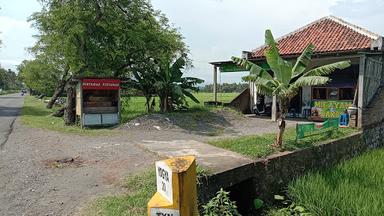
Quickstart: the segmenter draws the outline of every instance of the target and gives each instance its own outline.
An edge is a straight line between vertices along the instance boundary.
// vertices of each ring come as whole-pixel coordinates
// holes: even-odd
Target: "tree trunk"
[[[63,117],[64,115],[65,109],[66,111],[66,106],[65,106],[61,108],[54,113],[53,112],[52,116],[57,117]]]
[[[67,83],[71,78],[67,78],[68,72],[69,72],[69,68],[67,69],[65,69],[63,76],[56,87],[55,91],[52,97],[48,103],[46,107],[46,108],[51,109],[53,106],[58,97],[62,94],[64,90]]]
[[[162,100],[162,111],[160,112],[167,112],[168,111],[167,108],[168,108],[167,101],[167,97],[164,97]]]
[[[65,86],[67,82],[67,80],[60,80],[60,81],[57,87],[56,88],[54,93],[52,97],[48,103],[46,107],[47,109],[51,109],[53,106],[58,97],[63,93]]]
[[[159,102],[160,112],[163,112],[164,111],[163,104],[164,106],[163,101],[164,101],[162,96],[159,96],[160,101]]]
[[[146,98],[146,107],[147,113],[149,113],[153,112],[153,100],[155,99],[152,99],[152,96],[145,96]]]
[[[69,82],[67,88],[67,107],[65,111],[64,117],[65,125],[72,125],[74,124],[76,120],[75,107],[76,101],[75,88],[74,83]]]
[[[277,148],[278,148],[282,147],[283,143],[283,136],[285,129],[286,125],[285,118],[280,118],[278,125],[279,130],[276,138],[276,142],[273,146]]]
[[[166,95],[164,96],[160,96],[160,112],[168,112],[169,105],[168,102],[168,96]]]
[[[283,137],[286,126],[285,118],[288,111],[290,99],[285,98],[281,98],[280,101],[280,109],[281,113],[280,115],[280,119],[278,123],[278,129],[279,129],[276,137],[276,141],[273,145],[273,147],[280,148],[283,146]]]

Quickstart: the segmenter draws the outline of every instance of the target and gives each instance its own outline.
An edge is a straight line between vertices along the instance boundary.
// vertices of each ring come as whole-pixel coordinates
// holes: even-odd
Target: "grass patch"
[[[141,216],[146,215],[147,207],[147,203],[156,191],[156,173],[153,168],[153,170],[144,172],[138,175],[128,178],[124,186],[128,189],[128,193],[123,196],[112,196],[101,198],[95,201],[87,208],[85,210],[82,215],[87,216],[113,216],[117,215],[122,216]]]
[[[4,91],[0,91],[0,95],[3,95],[17,93],[21,91],[19,90],[2,90]]]
[[[263,157],[271,154],[278,151],[270,146],[274,143],[276,137],[276,133],[268,133],[262,135],[242,136],[242,137],[214,140],[209,141],[209,143],[215,146],[230,150],[253,158]],[[337,130],[330,130],[326,133],[311,136],[300,140],[296,143],[296,133],[295,128],[287,128],[284,134],[283,141],[283,150],[292,150],[301,149],[307,147],[313,146],[322,141],[343,137],[353,133],[357,131],[357,130],[349,128],[340,128]]]
[[[81,129],[80,126],[75,125],[73,126],[65,126],[63,118],[59,118],[51,116],[52,113],[56,111],[59,107],[55,107],[51,110],[45,108],[46,104],[32,96],[27,96],[24,100],[24,105],[21,114],[21,120],[23,124],[30,127],[48,129],[61,132],[95,136],[100,135],[112,135],[118,133],[110,129],[91,129],[89,128]]]
[[[138,117],[142,116],[146,114],[146,104],[145,106],[146,101],[145,97],[122,97],[122,122],[127,122]],[[204,101],[212,101],[214,97],[212,93],[194,93],[194,95],[201,103],[196,103],[188,98],[187,99],[188,105],[189,103],[190,109],[186,112],[175,112],[178,113],[191,113],[198,114],[197,110],[198,111],[208,111],[204,106]],[[239,93],[218,93],[218,100],[225,102],[229,102],[235,98]],[[156,98],[156,102],[155,113],[159,111],[159,100],[160,99]]]
[[[136,118],[144,115],[147,114],[146,109],[146,104],[145,106],[146,101],[145,97],[122,97],[121,100],[121,104],[122,108],[121,112],[122,112],[121,116],[123,124],[124,123],[130,121]],[[156,107],[155,112],[159,111],[158,107]],[[158,104],[158,99],[156,100],[157,104]]]
[[[203,106],[205,101],[213,101],[214,99],[214,94],[212,93],[200,92],[194,94],[196,98],[201,102],[197,105],[199,105]],[[226,103],[230,102],[241,93],[218,93],[217,98],[218,96],[218,101],[220,101]],[[189,99],[189,103],[192,105],[197,104],[190,100]]]
[[[24,124],[31,127],[48,129],[61,132],[72,133],[84,135],[103,135],[101,136],[109,135],[113,135],[119,132],[108,128],[101,129],[99,128],[89,128],[81,129],[79,125],[69,126],[65,126],[63,119],[51,116],[51,114],[59,108],[56,107],[50,110],[45,108],[46,104],[39,100],[31,96],[25,97],[21,119]],[[187,119],[192,120],[192,124],[186,123],[186,121],[180,121],[180,126],[188,127],[197,129],[199,126],[197,122],[201,120],[205,121],[213,120],[216,116],[210,117],[213,114],[209,111],[216,108],[205,108],[203,102],[213,98],[213,93],[196,93],[195,95],[201,102],[198,104],[190,100],[188,101],[191,108],[187,111],[170,113],[164,115],[179,117],[179,119]],[[140,116],[146,115],[145,97],[127,97],[122,99],[122,123],[125,123]],[[239,93],[222,93],[221,97],[228,101],[232,100]],[[207,132],[215,135],[220,133],[220,129]],[[155,112],[159,111],[158,106],[156,106]]]
[[[314,215],[330,216],[339,215],[384,215],[384,171],[384,148],[366,153],[361,156],[355,158],[344,162],[338,165],[333,168],[308,174],[291,183],[288,189],[288,193],[291,199],[296,203],[304,207],[308,211]]]
[[[155,169],[150,169],[139,174],[128,178],[123,186],[128,190],[128,194],[121,196],[110,196],[101,198],[96,200],[81,212],[83,216],[142,216],[147,214],[147,204],[150,199],[156,191],[156,173]],[[196,167],[197,176],[201,176],[208,175],[209,171],[199,166]]]

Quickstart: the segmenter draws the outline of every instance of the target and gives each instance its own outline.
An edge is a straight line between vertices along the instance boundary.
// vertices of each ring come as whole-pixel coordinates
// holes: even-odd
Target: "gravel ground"
[[[25,128],[16,121],[12,133],[0,153],[0,215],[75,215],[81,207],[93,198],[103,195],[124,192],[122,188],[118,186],[126,176],[153,165],[154,161],[158,160],[158,157],[137,147],[134,142],[130,142],[118,137],[87,137],[61,134],[44,130]]]
[[[66,134],[40,129],[27,128],[21,125],[18,118],[14,123],[10,134],[6,134],[7,139],[0,150],[0,215],[76,215],[91,199],[110,194],[125,193],[123,188],[119,187],[125,177],[154,166],[154,162],[161,158],[143,149],[139,145],[145,141],[197,140],[203,142],[207,140],[239,135],[259,134],[276,131],[276,124],[265,118],[256,118],[234,117],[233,113],[219,112],[215,118],[219,121],[200,124],[188,129],[188,120],[185,124],[176,125],[171,122],[179,122],[177,117],[168,119],[157,116],[151,117],[149,123],[141,117],[138,125],[132,122],[117,129],[121,135],[116,136],[90,137]],[[211,126],[221,129],[219,134],[207,134],[203,133]],[[287,126],[294,126],[295,121],[290,121]],[[0,125],[6,122],[1,120]]]
[[[140,117],[125,124],[119,128],[131,137],[135,137],[136,140],[144,140],[152,139],[164,141],[168,141],[184,139],[194,139],[202,142],[213,139],[218,139],[230,137],[252,135],[277,132],[277,123],[270,120],[270,117],[265,116],[245,115],[241,115],[233,111],[223,110],[214,110],[208,115],[209,117],[202,116],[198,119],[192,117],[188,115],[171,115],[167,116],[159,114],[154,114]],[[299,119],[286,120],[287,124],[287,127],[295,127],[297,122],[305,122],[305,120]]]

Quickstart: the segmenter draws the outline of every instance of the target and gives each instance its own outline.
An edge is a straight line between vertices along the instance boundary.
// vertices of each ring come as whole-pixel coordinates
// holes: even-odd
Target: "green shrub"
[[[240,216],[240,215],[237,210],[237,207],[235,202],[230,200],[229,196],[229,192],[227,192],[222,189],[218,191],[216,197],[212,198],[207,204],[203,206],[204,210],[204,216],[219,216],[217,215],[224,216]]]

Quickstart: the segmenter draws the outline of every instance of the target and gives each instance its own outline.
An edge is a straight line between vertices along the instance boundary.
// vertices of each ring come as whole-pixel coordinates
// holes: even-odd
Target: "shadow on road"
[[[0,94],[0,100],[5,99],[17,99],[21,97],[22,96],[1,96]]]
[[[51,114],[52,112],[51,110],[47,109],[40,109],[33,106],[24,106],[23,112],[21,113],[22,117],[23,115],[36,116],[47,116]],[[1,110],[1,106],[0,108]]]
[[[19,115],[22,109],[23,108],[17,107],[8,107],[0,106],[0,117],[15,117]]]

